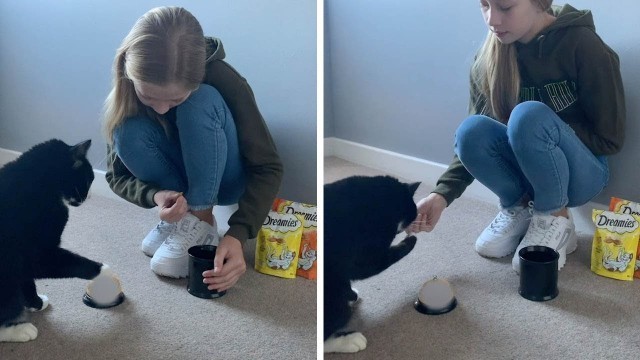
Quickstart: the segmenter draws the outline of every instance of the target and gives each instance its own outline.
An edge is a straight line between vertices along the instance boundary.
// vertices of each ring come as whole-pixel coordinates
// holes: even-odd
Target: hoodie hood
[[[557,18],[555,22],[542,31],[540,35],[545,34],[560,29],[570,27],[586,27],[595,32],[595,27],[592,14],[590,10],[578,10],[570,5],[566,4],[562,6],[552,6],[550,12]]]
[[[205,37],[206,51],[206,64],[214,60],[223,60],[225,57],[225,52],[221,40],[217,38],[213,37]]]
[[[595,33],[595,26],[592,14],[590,10],[578,10],[570,5],[566,4],[562,6],[552,6],[549,12],[555,16],[556,20],[550,25],[542,30],[533,40],[526,44],[517,42],[516,45],[519,51],[535,52],[537,57],[541,59],[544,55],[544,48],[549,46],[542,46],[546,43],[555,43],[554,36],[558,31],[564,32],[572,28],[577,28],[581,27],[589,30]]]

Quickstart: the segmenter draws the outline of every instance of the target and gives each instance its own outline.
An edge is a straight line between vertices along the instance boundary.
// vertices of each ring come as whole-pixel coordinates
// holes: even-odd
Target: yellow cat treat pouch
[[[255,259],[255,268],[258,272],[285,278],[295,278],[298,262],[300,245],[303,229],[303,222],[301,217],[293,214],[282,214],[270,210],[258,234],[256,246]]]
[[[276,199],[273,204],[272,210],[281,213],[300,215],[303,219],[303,233],[299,253],[299,257],[297,275],[312,280],[317,279],[317,268],[316,264],[317,256],[317,206],[286,200],[280,199]]]
[[[612,197],[610,203],[609,210],[614,212],[635,215],[640,215],[640,203],[630,201],[615,197]],[[635,261],[635,267],[634,278],[640,278],[640,243],[639,243]]]
[[[595,273],[602,276],[629,281],[633,280],[635,262],[640,234],[640,216],[629,214],[616,213],[611,211],[599,210],[593,210],[592,215],[592,219],[595,225],[595,229],[592,247],[591,264],[591,270]]]

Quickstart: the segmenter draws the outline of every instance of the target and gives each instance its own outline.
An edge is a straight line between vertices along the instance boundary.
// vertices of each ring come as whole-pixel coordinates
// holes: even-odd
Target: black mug
[[[519,292],[521,296],[529,300],[536,301],[547,301],[555,298],[558,294],[557,282],[558,278],[558,262],[559,254],[555,249],[544,246],[529,246],[521,249],[518,253],[520,261],[520,283]]]
[[[200,298],[209,299],[217,298],[223,296],[227,291],[208,290],[208,284],[203,283],[203,279],[202,272],[213,269],[213,260],[214,260],[217,247],[212,245],[198,245],[188,248],[189,261],[188,264],[189,275],[187,287],[188,292],[193,295]]]

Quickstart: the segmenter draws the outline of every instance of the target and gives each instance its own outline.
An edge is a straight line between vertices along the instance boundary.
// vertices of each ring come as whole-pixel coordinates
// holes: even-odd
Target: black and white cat
[[[374,177],[354,176],[324,186],[324,352],[356,352],[366,348],[366,338],[359,332],[339,332],[348,322],[352,314],[351,306],[358,298],[358,294],[351,287],[351,281],[364,279],[378,274],[408,254],[416,244],[416,236],[409,236],[396,245],[391,244],[396,235],[411,224],[416,219],[417,211],[413,196],[420,183],[405,184],[389,176],[378,176]]]
[[[28,321],[25,310],[40,311],[48,306],[48,297],[37,294],[35,280],[45,278],[71,278],[94,279],[107,267],[59,247],[62,233],[68,219],[68,209],[66,205],[79,206],[86,198],[94,177],[92,167],[85,157],[92,141],[88,140],[71,147],[60,140],[53,139],[35,146],[0,169],[0,342],[24,342],[37,338],[37,328]]]

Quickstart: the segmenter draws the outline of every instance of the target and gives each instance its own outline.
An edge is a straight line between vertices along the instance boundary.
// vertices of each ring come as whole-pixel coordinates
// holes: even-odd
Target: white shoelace
[[[182,252],[186,252],[191,245],[195,244],[196,240],[196,236],[194,236],[193,232],[200,232],[195,229],[191,229],[191,231],[183,236],[177,236],[178,232],[166,239],[166,243],[169,248],[173,250],[178,250]]]
[[[518,208],[518,210],[512,209],[502,209],[498,214],[494,220],[490,225],[490,228],[496,233],[502,233],[510,231],[518,221],[513,221],[519,216],[521,216],[521,212],[527,210],[531,215],[532,211],[532,202],[529,202],[528,208]]]
[[[164,221],[160,221],[156,226],[156,230],[161,233],[163,234],[171,232],[176,226],[176,224],[169,223]]]
[[[493,221],[490,226],[493,231],[497,233],[507,231],[514,225],[512,220],[516,217],[517,213],[513,210],[510,209],[508,210],[505,209],[500,211],[500,212]]]
[[[546,216],[546,219],[541,217],[537,217],[533,219],[525,240],[521,244],[526,246],[533,245],[541,245],[551,247],[557,250],[567,246],[568,242],[570,241],[572,229],[565,226],[562,219],[558,220],[559,218],[551,216]]]
[[[509,232],[514,227],[517,222],[516,219],[521,216],[523,211],[527,211],[529,215],[533,215],[533,201],[530,201],[527,203],[527,207],[519,207],[508,209],[502,209],[488,227],[495,233],[498,234],[503,234]]]
[[[204,222],[198,220],[193,223],[185,226],[181,226],[176,229],[174,233],[167,238],[164,243],[167,249],[178,254],[183,254],[187,252],[190,247],[199,243],[199,239],[204,239],[203,244],[212,244],[215,238],[215,234],[204,233],[206,226]],[[215,219],[213,229],[214,233],[217,231]],[[165,223],[165,224],[178,226],[178,224],[173,224]]]
[[[550,227],[546,228],[547,229],[538,226],[537,222],[533,222],[527,233],[527,241],[522,243],[525,245],[541,245],[545,246],[549,245],[550,240],[548,236],[545,236],[550,229]],[[532,239],[536,240],[536,244],[530,244]]]

